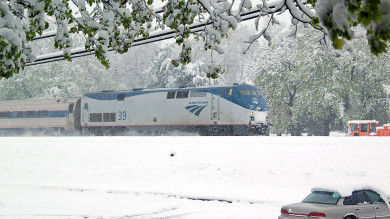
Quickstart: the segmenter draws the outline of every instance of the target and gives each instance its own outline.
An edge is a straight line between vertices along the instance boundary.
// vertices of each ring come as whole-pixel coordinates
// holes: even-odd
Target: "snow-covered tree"
[[[211,49],[220,53],[224,52],[219,45],[222,39],[228,35],[228,30],[236,28],[244,13],[250,10],[256,10],[258,19],[265,18],[276,24],[276,15],[288,11],[291,15],[293,24],[300,22],[313,25],[320,30],[327,27],[335,47],[340,47],[340,36],[350,39],[353,35],[349,27],[361,23],[367,27],[367,37],[374,53],[386,51],[389,38],[389,12],[390,8],[388,0],[366,1],[357,0],[353,1],[342,0],[338,1],[320,0],[282,0],[272,1],[264,0],[253,7],[250,0],[231,1],[225,0],[170,0],[163,2],[163,8],[156,7],[162,3],[151,0],[137,0],[133,1],[123,0],[58,0],[54,1],[34,0],[1,0],[0,5],[0,77],[10,77],[24,68],[26,63],[34,61],[35,56],[29,43],[49,28],[48,17],[52,17],[55,22],[56,32],[53,43],[54,47],[62,51],[65,58],[71,59],[73,43],[71,35],[80,32],[85,38],[84,46],[86,50],[94,52],[96,56],[104,66],[108,67],[107,50],[112,49],[119,53],[127,52],[136,38],[141,37],[147,38],[152,31],[170,29],[176,32],[176,43],[181,46],[181,52],[172,62],[175,66],[191,62],[192,44],[187,42],[190,36],[194,36],[203,40],[205,49]],[[272,38],[265,27],[249,39],[253,44],[259,37]],[[207,25],[202,27],[196,26],[199,22]],[[313,8],[314,3],[318,12]]]
[[[199,59],[196,63],[183,66],[176,67],[172,64],[172,60],[171,58],[173,53],[178,53],[179,51],[174,44],[169,44],[159,49],[155,52],[155,59],[151,67],[144,73],[144,78],[148,78],[148,81],[144,87],[153,88],[191,87],[198,86],[207,85],[208,81],[206,74],[201,70],[203,63]]]
[[[124,86],[121,82],[121,80],[116,80],[114,72],[101,67],[100,63],[92,57],[84,57],[73,61],[71,65],[66,62],[57,62],[27,67],[20,73],[9,79],[0,79],[0,100],[27,99],[40,99],[63,98],[79,97],[86,92],[95,92],[105,90],[117,90],[124,89]]]
[[[278,42],[273,44],[268,50],[263,49],[259,57],[259,62],[257,66],[259,73],[256,83],[263,91],[271,110],[270,116],[274,132],[281,134],[287,132],[298,136],[303,130],[317,135],[328,135],[331,128],[341,128],[345,126],[347,119],[375,119],[383,121],[388,120],[389,105],[382,102],[378,103],[377,99],[385,98],[384,82],[389,76],[388,63],[386,62],[388,54],[379,58],[370,54],[368,48],[363,46],[362,42],[358,40],[351,42],[357,50],[350,52],[344,52],[334,51],[315,42],[321,40],[322,36],[310,29],[305,29],[302,34],[292,39],[282,39]]]
[[[85,57],[74,59],[71,63],[62,61],[54,62],[38,65],[28,66],[18,74],[11,78],[0,78],[0,100],[24,99],[61,98],[79,97],[86,92],[95,92],[103,90],[110,90],[125,89],[123,78],[116,78],[115,68],[108,70],[102,67],[98,60],[92,57]],[[38,54],[42,54],[54,52],[56,50],[50,45],[54,40],[52,37],[47,39],[32,41],[32,44]],[[73,35],[72,40],[75,45],[82,45],[84,38],[80,35]]]
[[[188,42],[192,44],[192,57],[193,63],[176,67],[172,63],[172,57],[176,56],[180,53],[180,49],[173,43],[168,43],[158,49],[154,55],[155,58],[150,68],[148,68],[142,76],[143,80],[148,82],[146,84],[139,84],[139,86],[144,86],[152,88],[159,87],[177,87],[190,86],[213,85],[223,85],[237,83],[248,83],[253,84],[256,75],[253,71],[249,71],[248,66],[256,59],[255,52],[258,48],[258,44],[253,45],[251,49],[244,54],[241,52],[246,48],[246,44],[242,40],[248,37],[248,33],[255,32],[255,30],[244,26],[240,26],[237,31],[233,32],[226,38],[221,41],[220,47],[225,51],[222,55],[213,51],[205,51],[202,45],[196,43],[196,39],[189,39]],[[218,74],[216,74],[212,80],[206,74],[214,71],[209,69],[216,68],[224,69]]]
[[[318,25],[321,23],[327,30],[335,48],[341,48],[345,39],[351,40],[354,36],[353,28],[360,24],[366,28],[366,37],[370,46],[371,52],[377,55],[387,51],[390,40],[390,1],[386,0],[341,0],[337,1],[329,0],[308,0],[308,2],[316,5],[316,15],[320,19],[318,19],[313,15],[314,25]]]
[[[261,58],[259,58],[259,62],[264,60],[273,61],[274,65],[267,65],[262,62],[258,68],[260,72],[257,78],[256,83],[263,91],[271,110],[270,115],[274,131],[279,134],[283,133],[287,130],[293,135],[299,135],[302,130],[299,119],[314,103],[315,107],[310,116],[316,117],[320,117],[324,115],[323,113],[333,107],[333,98],[332,91],[325,84],[332,84],[331,70],[333,66],[330,54],[326,54],[327,47],[321,46],[317,41],[322,37],[311,30],[306,30],[302,36],[296,38],[282,39],[280,42],[273,44]]]
[[[386,91],[386,86],[389,86],[390,70],[390,64],[388,61],[390,57],[389,52],[379,57],[373,55],[368,52],[367,44],[364,44],[363,39],[356,39],[352,42],[354,45],[354,51],[346,53],[341,53],[337,60],[334,61],[338,63],[338,73],[336,76],[339,81],[343,81],[344,83],[339,84],[338,90],[342,99],[345,121],[357,119],[373,119],[378,120],[381,124],[389,122],[389,104],[390,100]]]
[[[157,43],[153,43],[140,46],[134,47],[126,53],[122,54],[111,52],[109,55],[111,66],[109,70],[115,75],[117,81],[121,81],[127,89],[145,87],[145,84],[150,80],[148,77],[144,77],[146,73],[151,67],[154,63],[156,53],[156,49],[161,46]]]

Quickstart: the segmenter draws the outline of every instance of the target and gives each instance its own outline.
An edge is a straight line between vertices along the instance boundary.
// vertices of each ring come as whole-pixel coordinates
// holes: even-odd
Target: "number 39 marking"
[[[118,111],[118,120],[126,120],[127,115],[126,111]]]

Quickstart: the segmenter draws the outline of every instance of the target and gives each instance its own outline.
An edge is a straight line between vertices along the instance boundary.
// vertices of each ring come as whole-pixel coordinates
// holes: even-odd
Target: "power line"
[[[152,34],[147,38],[139,38],[134,40],[132,47],[152,43],[176,37],[176,32],[173,30],[167,30],[165,31],[159,31],[158,33]],[[34,62],[27,63],[26,66],[30,66],[48,63],[63,60],[65,60],[63,56],[63,52],[50,53],[52,54],[38,56]],[[70,58],[77,58],[92,55],[95,53],[95,49],[92,49],[89,51],[84,48],[80,47],[72,50],[71,53]],[[245,13],[241,14],[241,21],[244,21],[257,18],[262,10],[258,9]],[[201,23],[189,25],[189,29],[193,32],[200,32],[205,26],[211,24]],[[55,36],[55,34],[48,32],[47,34],[43,34],[40,38],[35,38],[36,40],[41,39],[47,38]],[[115,51],[111,47],[108,51]]]
[[[34,41],[48,38],[55,37],[57,32],[57,30],[52,30],[54,31],[49,31],[45,32],[40,36],[36,37],[33,39]],[[154,11],[155,14],[159,14],[164,12],[163,8],[159,8]]]

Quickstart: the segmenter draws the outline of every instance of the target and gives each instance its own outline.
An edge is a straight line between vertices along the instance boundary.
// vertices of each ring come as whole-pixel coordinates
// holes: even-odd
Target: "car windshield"
[[[329,204],[336,205],[339,199],[340,199],[340,195],[339,194],[335,192],[323,191],[314,191],[301,202],[306,203],[312,203],[325,204]]]

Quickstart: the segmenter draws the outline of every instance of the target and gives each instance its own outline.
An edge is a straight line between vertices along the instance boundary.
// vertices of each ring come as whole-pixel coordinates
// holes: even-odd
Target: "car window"
[[[346,205],[354,205],[361,204],[370,203],[370,201],[365,191],[356,191],[352,193],[352,195],[345,198],[343,204]]]
[[[385,203],[381,197],[380,196],[380,195],[375,192],[371,190],[367,190],[366,192],[368,196],[372,203]]]
[[[322,191],[314,191],[301,202],[306,203],[312,203],[325,204],[329,204],[336,205],[339,199],[340,199],[340,195],[336,192]]]

